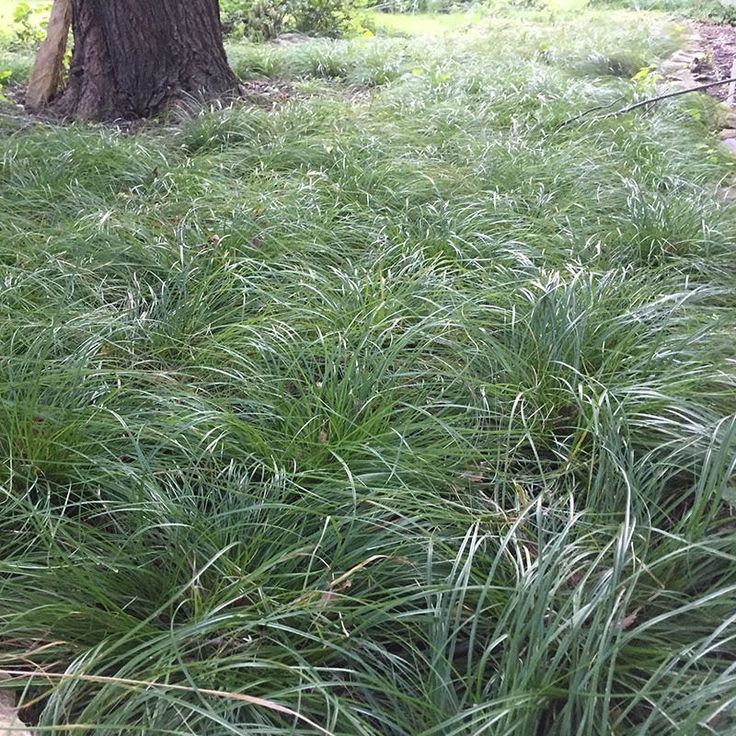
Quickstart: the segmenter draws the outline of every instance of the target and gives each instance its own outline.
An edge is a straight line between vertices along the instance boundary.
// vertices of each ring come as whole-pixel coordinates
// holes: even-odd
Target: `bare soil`
[[[732,66],[736,55],[736,27],[702,22],[694,23],[694,29],[700,38],[700,42],[705,53],[699,64],[699,69],[693,70],[695,78],[699,81],[714,81],[730,78]],[[707,92],[723,102],[728,94],[728,84],[711,88]]]

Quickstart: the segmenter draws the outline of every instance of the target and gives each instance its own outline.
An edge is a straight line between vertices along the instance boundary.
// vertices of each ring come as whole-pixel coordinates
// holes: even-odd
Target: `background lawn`
[[[22,3],[17,0],[0,0],[0,28],[4,31],[10,30],[14,25],[13,17],[16,9],[20,5],[24,5],[28,7],[38,14],[47,13],[52,4],[49,0],[24,0]]]

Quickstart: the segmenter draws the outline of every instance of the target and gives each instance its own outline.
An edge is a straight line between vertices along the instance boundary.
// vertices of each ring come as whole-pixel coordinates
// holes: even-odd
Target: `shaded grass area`
[[[33,704],[25,713],[43,727],[87,733],[400,735],[733,733],[736,674],[734,482],[734,206],[721,204],[715,190],[733,171],[703,130],[711,102],[686,98],[642,114],[556,129],[578,110],[633,97],[630,76],[671,47],[674,40],[657,17],[594,14],[558,21],[492,19],[465,36],[308,44],[295,48],[241,46],[230,50],[238,73],[292,78],[298,94],[274,112],[244,107],[212,108],[129,135],[103,127],[33,125],[5,117],[0,152],[0,454],[0,669],[17,674],[9,684]]]

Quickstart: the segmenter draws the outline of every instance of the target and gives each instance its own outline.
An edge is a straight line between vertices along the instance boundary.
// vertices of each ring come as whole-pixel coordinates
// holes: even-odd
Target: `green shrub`
[[[302,32],[312,35],[332,37],[343,35],[350,23],[354,8],[345,0],[297,0],[292,11],[295,17],[295,29]]]
[[[45,37],[46,20],[51,6],[45,6],[41,8],[33,8],[26,2],[20,2],[14,7],[13,18],[14,26],[11,44],[11,48],[20,49],[36,48]]]
[[[475,0],[386,0],[376,4],[376,9],[388,13],[406,13],[410,14],[429,13],[449,13],[455,11],[462,10],[470,6]]]
[[[243,36],[253,41],[266,41],[276,37],[282,32],[286,15],[286,4],[281,2],[271,2],[259,0],[253,3],[247,0],[237,0],[223,4],[223,19],[225,31],[230,35]]]
[[[356,29],[356,20],[359,16],[359,3],[354,0],[226,0],[221,5],[223,23],[226,33],[247,38],[254,41],[264,41],[269,40],[285,32],[299,32],[308,35],[334,38],[347,35]]]

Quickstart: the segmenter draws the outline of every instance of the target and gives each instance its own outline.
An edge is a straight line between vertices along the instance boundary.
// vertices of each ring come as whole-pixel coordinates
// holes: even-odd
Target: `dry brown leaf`
[[[319,435],[319,440],[321,444],[326,445],[328,442],[329,437],[328,435],[327,428],[323,427]]]
[[[321,597],[319,602],[321,607],[325,606],[337,597],[338,594],[333,591],[328,590],[322,593]]]
[[[485,475],[481,472],[475,472],[469,471],[462,474],[462,476],[467,482],[472,483],[482,483],[486,480]]]
[[[631,613],[624,617],[621,626],[622,630],[627,630],[636,623],[638,615],[641,609],[638,607],[631,612]]]
[[[0,736],[31,736],[29,731],[25,729],[25,724],[18,718],[17,711],[15,704],[15,695],[13,691],[5,689],[0,689]]]
[[[338,598],[341,592],[348,590],[352,587],[352,579],[345,579],[341,576],[338,580],[330,584],[330,589],[322,593],[319,602],[320,607],[325,607],[334,600]],[[340,582],[336,586],[335,582]]]

